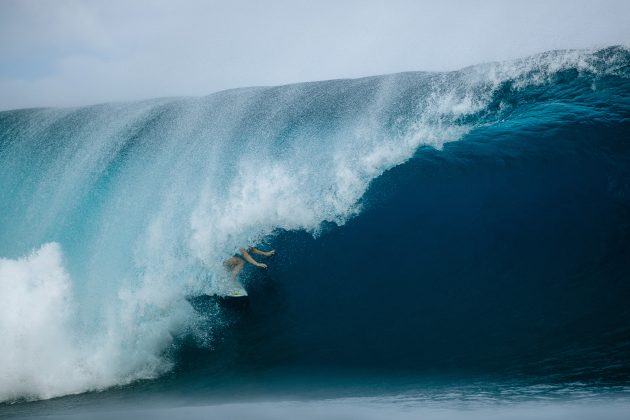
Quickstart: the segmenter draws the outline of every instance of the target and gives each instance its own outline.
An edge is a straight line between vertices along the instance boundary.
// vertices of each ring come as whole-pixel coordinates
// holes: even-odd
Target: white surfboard
[[[237,287],[239,288],[234,288],[228,291],[229,292],[225,295],[228,297],[247,297],[248,295],[247,291],[243,288],[241,287]]]

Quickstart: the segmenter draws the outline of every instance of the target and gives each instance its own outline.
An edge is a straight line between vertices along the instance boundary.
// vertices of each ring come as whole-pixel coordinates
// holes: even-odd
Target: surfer
[[[234,282],[239,273],[241,272],[245,265],[246,261],[259,268],[267,268],[266,264],[257,262],[250,254],[251,253],[264,256],[271,256],[275,254],[275,250],[263,251],[255,247],[249,247],[247,250],[243,248],[239,250],[241,256],[235,255],[224,261],[224,265],[231,273],[231,280]]]

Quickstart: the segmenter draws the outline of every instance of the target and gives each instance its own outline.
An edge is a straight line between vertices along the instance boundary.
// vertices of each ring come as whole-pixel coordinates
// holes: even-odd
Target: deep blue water
[[[0,374],[1,413],[26,415],[82,412],[92,407],[129,408],[241,401],[406,396],[418,407],[483,407],[536,401],[613,400],[627,403],[630,373],[630,53],[623,47],[590,52],[552,52],[514,62],[482,65],[449,73],[416,73],[223,92],[210,96],[71,109],[21,110],[0,113],[0,275],[3,311]],[[277,249],[267,271],[247,267],[242,276],[249,298],[223,299],[221,261],[245,243]],[[275,413],[288,418],[294,410]]]

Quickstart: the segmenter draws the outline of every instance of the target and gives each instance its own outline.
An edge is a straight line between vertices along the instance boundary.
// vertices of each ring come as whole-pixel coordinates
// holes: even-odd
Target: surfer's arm
[[[245,260],[250,263],[258,267],[263,268],[267,268],[267,265],[265,264],[260,263],[253,259],[249,253],[244,249],[240,249],[240,251]]]
[[[249,247],[248,251],[249,251],[255,254],[260,255],[266,256],[270,256],[275,254],[275,250],[268,251],[264,251],[260,250],[255,247]]]

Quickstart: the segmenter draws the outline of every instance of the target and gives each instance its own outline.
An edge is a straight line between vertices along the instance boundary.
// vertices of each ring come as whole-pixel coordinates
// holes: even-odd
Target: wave
[[[98,389],[162,375],[179,362],[179,336],[194,336],[198,346],[211,346],[218,334],[225,334],[225,315],[219,310],[201,313],[191,306],[190,295],[221,294],[226,284],[221,262],[244,244],[291,244],[291,232],[304,232],[319,243],[330,246],[330,231],[349,232],[349,221],[361,219],[370,202],[364,194],[391,169],[416,158],[427,147],[437,150],[435,159],[445,155],[445,145],[462,140],[486,144],[485,154],[503,150],[502,142],[490,138],[539,133],[585,122],[626,127],[629,113],[628,50],[619,46],[595,51],[554,51],[510,62],[485,64],[447,73],[413,72],[351,80],[337,80],[275,87],[235,89],[199,98],[176,98],[68,109],[35,109],[0,112],[0,277],[2,317],[0,332],[6,338],[0,362],[0,401],[45,398]],[[387,230],[382,241],[368,231],[356,237],[367,243],[387,243]],[[413,225],[416,216],[404,213],[405,203],[400,201],[398,217]],[[357,286],[373,297],[384,291],[382,287]],[[308,292],[300,267],[290,274]],[[308,266],[312,276],[327,276],[315,266]],[[461,157],[482,163],[484,154]],[[284,251],[298,258],[300,245]],[[39,357],[46,348],[50,357]]]

